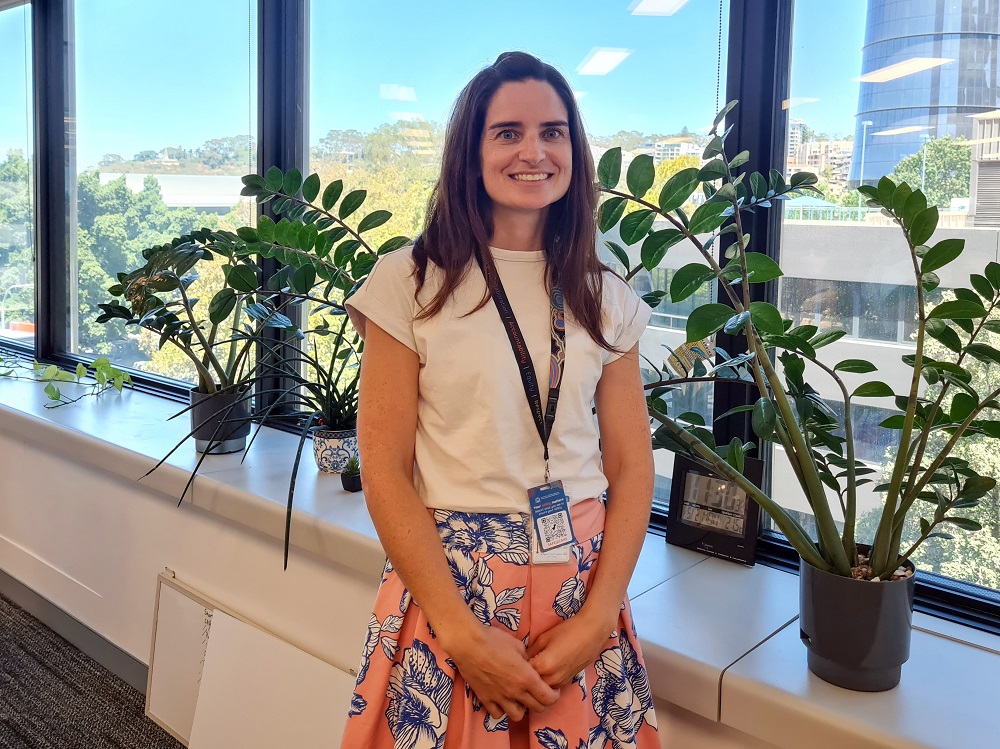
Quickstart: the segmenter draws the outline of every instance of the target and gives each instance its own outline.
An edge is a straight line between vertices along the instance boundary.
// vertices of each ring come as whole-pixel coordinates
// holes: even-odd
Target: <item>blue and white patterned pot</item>
[[[350,430],[318,430],[313,433],[313,448],[316,464],[321,472],[332,473],[342,473],[349,459],[358,456],[358,442],[356,429]]]

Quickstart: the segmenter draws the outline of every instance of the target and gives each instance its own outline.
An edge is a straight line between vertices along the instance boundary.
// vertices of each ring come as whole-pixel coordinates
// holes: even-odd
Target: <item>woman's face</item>
[[[569,189],[572,172],[572,153],[567,110],[554,88],[548,83],[535,80],[504,83],[494,95],[487,109],[481,148],[481,168],[484,187],[493,203],[495,217],[499,208],[519,213],[538,213],[564,196]]]

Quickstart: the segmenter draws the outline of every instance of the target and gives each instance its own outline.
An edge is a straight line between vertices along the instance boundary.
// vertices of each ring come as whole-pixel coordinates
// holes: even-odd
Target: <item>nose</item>
[[[528,135],[523,140],[519,154],[519,158],[527,163],[536,164],[543,160],[545,157],[544,142],[536,135]]]

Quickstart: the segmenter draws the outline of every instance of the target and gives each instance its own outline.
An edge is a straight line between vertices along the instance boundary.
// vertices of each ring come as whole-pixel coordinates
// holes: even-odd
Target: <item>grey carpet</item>
[[[184,749],[181,745],[144,715],[144,696],[4,597],[0,595],[0,747],[7,749]]]

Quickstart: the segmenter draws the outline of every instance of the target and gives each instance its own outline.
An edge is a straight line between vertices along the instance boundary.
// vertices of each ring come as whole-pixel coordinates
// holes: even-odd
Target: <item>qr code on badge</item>
[[[553,514],[540,517],[538,523],[541,546],[546,549],[568,543],[572,538],[569,528],[567,512],[558,512]]]

